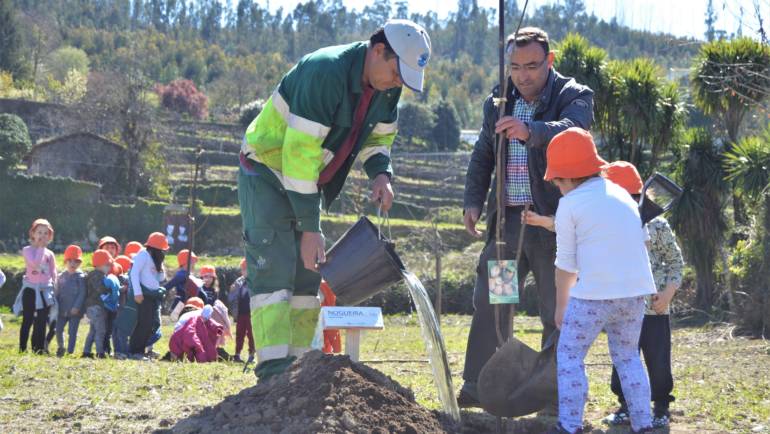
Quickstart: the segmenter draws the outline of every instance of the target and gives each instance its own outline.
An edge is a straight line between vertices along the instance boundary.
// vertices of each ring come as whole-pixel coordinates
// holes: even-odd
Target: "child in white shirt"
[[[548,148],[545,180],[553,182],[563,193],[554,219],[557,237],[556,276],[557,296],[555,322],[561,330],[557,353],[559,404],[559,425],[552,431],[558,433],[582,432],[583,413],[588,390],[584,359],[593,342],[602,330],[607,333],[611,358],[619,373],[624,394],[628,404],[633,432],[643,432],[651,428],[651,416],[649,404],[650,390],[649,382],[638,353],[638,344],[645,307],[644,295],[656,293],[645,244],[646,234],[643,229],[636,204],[625,190],[599,176],[608,163],[599,157],[590,133],[578,128],[570,128],[554,137]]]

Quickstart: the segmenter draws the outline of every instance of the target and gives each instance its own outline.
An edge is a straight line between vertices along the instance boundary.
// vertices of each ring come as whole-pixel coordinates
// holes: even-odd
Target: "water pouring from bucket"
[[[338,306],[350,306],[357,305],[404,279],[417,310],[422,334],[443,410],[454,420],[459,422],[460,418],[459,408],[455,397],[447,355],[438,320],[427,292],[418,278],[408,271],[395,251],[395,244],[376,226],[363,215],[352,227],[345,232],[326,254],[326,262],[318,266],[322,277],[334,291]]]

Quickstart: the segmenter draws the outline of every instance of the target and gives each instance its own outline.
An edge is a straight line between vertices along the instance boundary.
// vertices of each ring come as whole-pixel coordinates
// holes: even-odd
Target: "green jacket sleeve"
[[[371,133],[364,142],[359,156],[363,164],[364,169],[370,179],[374,179],[379,173],[386,173],[392,178],[393,172],[391,163],[390,152],[397,133],[398,108],[395,104],[388,119],[382,122],[377,123]]]

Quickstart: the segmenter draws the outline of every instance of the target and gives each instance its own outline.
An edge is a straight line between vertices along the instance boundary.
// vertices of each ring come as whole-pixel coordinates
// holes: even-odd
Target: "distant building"
[[[102,185],[103,191],[112,192],[117,191],[126,178],[126,150],[121,146],[100,136],[90,133],[75,133],[43,141],[33,146],[31,151],[25,159],[28,167],[27,173],[31,175],[39,175],[65,177],[98,183]]]

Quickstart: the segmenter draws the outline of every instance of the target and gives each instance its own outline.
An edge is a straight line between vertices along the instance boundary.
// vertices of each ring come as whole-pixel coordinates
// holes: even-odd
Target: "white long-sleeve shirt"
[[[153,289],[157,289],[160,285],[160,281],[163,280],[163,272],[158,272],[150,254],[146,249],[143,249],[134,256],[132,265],[129,273],[134,296],[142,295],[141,285]]]
[[[578,274],[578,281],[570,291],[570,296],[581,299],[598,300],[624,298],[652,294],[656,292],[645,242],[648,236],[641,223],[637,204],[623,188],[601,177],[589,179],[560,199],[555,218],[557,249],[555,265],[562,270]]]

